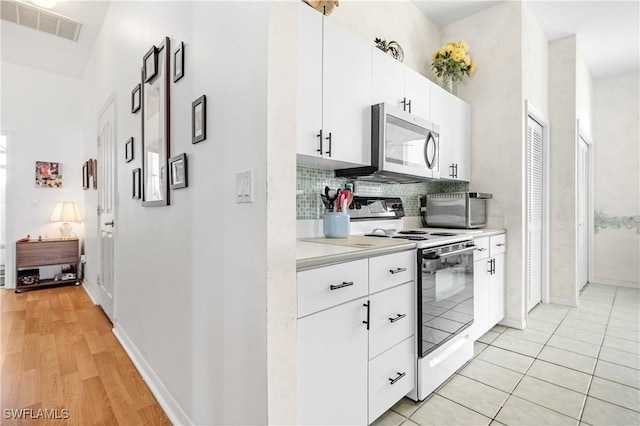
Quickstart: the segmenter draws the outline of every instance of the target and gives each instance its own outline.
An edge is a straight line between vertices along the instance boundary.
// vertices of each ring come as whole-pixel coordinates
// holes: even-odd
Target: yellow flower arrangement
[[[469,45],[463,40],[458,42],[454,41],[449,41],[440,49],[433,53],[432,58],[432,68],[438,77],[444,77],[453,81],[460,80],[465,75],[469,76],[475,71],[475,64],[469,55]]]

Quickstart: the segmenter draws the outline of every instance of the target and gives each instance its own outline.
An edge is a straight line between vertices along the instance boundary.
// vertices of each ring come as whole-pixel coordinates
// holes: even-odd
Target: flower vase
[[[442,79],[442,86],[447,92],[452,93],[453,93],[453,79],[451,75],[443,74]]]

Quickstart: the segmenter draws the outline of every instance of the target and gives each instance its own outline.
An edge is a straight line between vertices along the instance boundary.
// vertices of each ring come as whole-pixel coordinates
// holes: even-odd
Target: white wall
[[[578,133],[577,122],[579,121],[582,132],[588,136],[591,131],[591,79],[579,52],[579,42],[575,35],[550,42],[549,51],[549,96],[551,128],[551,203],[552,209],[550,221],[550,301],[577,306],[578,294],[577,259],[577,200],[576,162]]]
[[[596,212],[603,214],[608,218],[597,221],[594,242],[594,270],[596,282],[618,283],[639,286],[640,278],[640,237],[637,227],[619,226],[619,219],[627,217],[640,217],[640,73],[636,71],[599,80],[593,81],[593,132],[595,163],[595,194],[594,207]]]
[[[265,424],[267,420],[267,233],[266,229],[267,79],[267,3],[259,2],[112,2],[86,74],[86,154],[95,153],[96,116],[108,97],[115,92],[117,107],[118,174],[119,204],[116,225],[116,327],[128,338],[155,375],[174,421],[202,424]],[[171,207],[144,207],[129,195],[132,169],[141,166],[140,114],[130,114],[130,92],[139,80],[142,57],[151,45],[160,43],[165,36],[185,43],[185,77],[171,86],[171,154],[188,153],[189,187],[171,192]],[[190,103],[202,94],[207,94],[207,140],[192,146],[190,139]],[[254,204],[235,204],[235,171],[252,169],[254,178]],[[132,135],[135,140],[135,161],[123,163],[123,142]],[[95,284],[97,263],[89,261],[88,285]],[[95,210],[95,199],[87,200],[86,211]],[[95,249],[96,239],[87,240]]]
[[[78,113],[82,99],[81,85],[79,80],[2,61],[1,77],[2,89],[2,111],[0,130],[8,135],[7,230],[6,240],[7,252],[6,282],[8,287],[14,287],[14,267],[15,241],[29,234],[34,238],[38,236],[56,238],[60,237],[59,224],[50,222],[49,218],[57,202],[64,201],[75,201],[84,218],[88,212],[82,210],[82,163],[86,160],[81,149],[83,138],[81,117]],[[63,183],[61,188],[35,188],[35,161],[59,162],[62,166]],[[72,224],[73,232],[81,238],[85,235],[83,223]]]

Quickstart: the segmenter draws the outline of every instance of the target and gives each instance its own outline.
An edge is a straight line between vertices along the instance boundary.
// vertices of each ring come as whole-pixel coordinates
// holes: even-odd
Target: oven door
[[[421,263],[418,278],[418,356],[423,357],[466,329],[472,324],[474,319],[473,286],[473,253],[476,247],[472,246],[442,254],[437,254],[437,249],[422,249],[418,259]]]

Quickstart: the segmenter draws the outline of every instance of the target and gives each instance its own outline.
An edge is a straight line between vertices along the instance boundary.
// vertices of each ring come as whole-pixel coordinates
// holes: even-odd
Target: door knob
[[[107,226],[112,226],[113,228],[114,224],[114,220],[109,221],[111,222],[105,222],[104,225]]]

